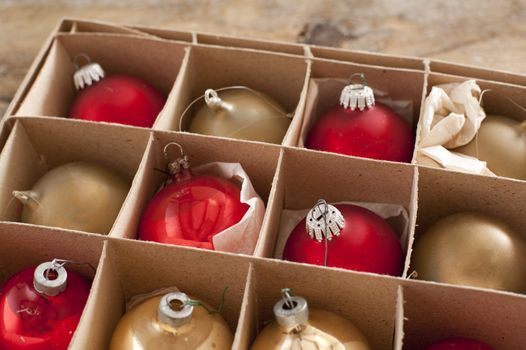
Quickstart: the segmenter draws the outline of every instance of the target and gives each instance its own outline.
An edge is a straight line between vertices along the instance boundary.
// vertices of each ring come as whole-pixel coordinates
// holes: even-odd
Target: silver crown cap
[[[368,86],[361,84],[350,84],[345,86],[341,93],[340,98],[340,104],[345,108],[349,108],[354,111],[357,107],[362,112],[366,107],[370,108],[375,105],[374,93],[372,89]]]
[[[319,200],[317,204],[308,212],[306,219],[306,229],[311,239],[316,239],[319,243],[325,238],[329,241],[335,236],[339,236],[339,235],[345,224],[343,214],[335,207],[327,203],[323,200]]]
[[[89,63],[79,68],[75,73],[73,77],[74,81],[75,89],[80,90],[93,84],[93,83],[98,82],[105,77],[105,73],[102,67],[97,63]]]

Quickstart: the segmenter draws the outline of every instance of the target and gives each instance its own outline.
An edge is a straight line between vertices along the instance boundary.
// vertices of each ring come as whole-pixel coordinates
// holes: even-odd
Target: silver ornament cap
[[[312,209],[308,213],[306,219],[306,229],[311,239],[314,239],[320,242],[325,238],[329,241],[335,236],[339,236],[342,228],[343,229],[345,222],[342,213],[334,206],[329,204],[321,198]]]
[[[372,89],[368,86],[363,73],[356,73],[351,76],[351,81],[349,85],[345,86],[341,93],[340,98],[340,104],[345,108],[349,108],[354,111],[357,107],[362,112],[366,107],[371,109],[375,104],[374,93]],[[352,83],[352,81],[355,76],[359,76],[361,79],[361,83]]]
[[[67,285],[67,272],[65,268],[61,265],[57,264],[53,261],[47,262],[38,265],[34,272],[33,285],[36,291],[42,294],[49,296],[55,296],[62,292],[66,289]],[[51,272],[56,273],[56,278],[52,279],[50,277]]]
[[[100,64],[91,61],[88,55],[82,54],[78,54],[74,59],[73,63],[76,69],[76,70],[73,76],[74,84],[76,89],[80,90],[102,80],[105,76],[105,73],[103,69]],[[84,58],[88,63],[81,67],[77,62],[80,58]]]
[[[189,300],[188,296],[184,293],[180,292],[172,292],[163,296],[160,301],[157,314],[158,321],[171,327],[176,328],[189,323],[191,320],[194,307],[188,304]],[[173,306],[176,302],[179,306]]]
[[[309,312],[307,300],[298,296],[292,296],[290,289],[286,288],[281,291],[282,299],[275,304],[273,310],[277,323],[283,327],[288,328],[295,328],[307,322],[309,318]]]

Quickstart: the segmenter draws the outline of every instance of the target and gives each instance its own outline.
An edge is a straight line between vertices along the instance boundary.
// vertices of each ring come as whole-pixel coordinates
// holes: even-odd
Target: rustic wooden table
[[[182,0],[165,1],[157,0],[98,0],[72,0],[68,1],[32,0],[0,0],[0,116],[7,106],[43,41],[57,21],[63,16],[105,20],[122,23],[152,25],[171,29],[192,30],[295,42],[306,27],[314,30],[312,40],[349,48],[388,53],[429,57],[511,71],[526,74],[526,0],[430,0],[426,1],[408,0],[350,0],[346,1],[328,0],[293,1],[287,0],[212,0],[204,1]]]

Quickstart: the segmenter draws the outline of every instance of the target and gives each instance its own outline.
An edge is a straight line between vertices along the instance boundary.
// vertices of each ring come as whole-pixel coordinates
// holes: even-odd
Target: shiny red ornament
[[[97,63],[91,63],[77,70],[74,77],[75,85],[80,91],[73,104],[70,111],[70,117],[77,119],[124,124],[141,127],[152,127],[165,102],[165,98],[152,86],[143,80],[136,77],[125,75],[113,75],[105,77],[105,73]]]
[[[425,350],[495,350],[494,348],[484,343],[475,340],[464,338],[450,338],[452,339],[443,340],[433,344],[425,348]]]
[[[320,240],[311,237],[308,232],[307,220],[313,221],[315,225],[324,227],[325,223],[323,216],[315,211],[320,205],[318,203],[294,229],[289,236],[284,249],[283,258],[290,261],[320,265],[325,265],[331,267],[345,268],[351,270],[396,276],[400,276],[403,270],[404,256],[398,237],[386,221],[376,214],[369,210],[355,205],[343,204],[329,206],[329,215],[327,219],[327,225],[333,225],[337,214],[331,215],[333,208],[341,213],[342,223],[339,230],[339,234],[328,238],[323,229],[324,238]]]
[[[67,349],[78,324],[90,290],[90,283],[81,275],[73,271],[67,271],[67,283],[65,289],[54,296],[35,290],[34,281],[35,266],[24,270],[14,275],[1,287],[0,294],[0,349],[7,350],[58,350]]]
[[[392,109],[380,103],[375,103],[373,91],[368,86],[360,84],[352,84],[343,89],[340,100],[342,105],[333,107],[320,117],[309,132],[306,142],[306,147],[312,149],[354,156],[383,160],[403,162],[411,162],[414,144],[414,135],[409,125]]]
[[[164,243],[210,249],[214,250],[213,237],[224,230],[238,223],[248,210],[249,205],[240,201],[240,187],[229,180],[213,176],[203,175],[193,175],[187,164],[187,160],[184,157],[182,169],[178,167],[172,174],[172,182],[158,192],[148,204],[142,216],[139,229],[139,239]]]

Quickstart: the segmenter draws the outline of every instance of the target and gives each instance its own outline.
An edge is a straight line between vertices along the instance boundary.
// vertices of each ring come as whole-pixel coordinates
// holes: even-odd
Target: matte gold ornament
[[[526,293],[526,240],[518,233],[513,231],[507,224],[500,220],[477,212],[461,212],[447,217],[437,222],[416,241],[412,259],[412,269],[416,272],[419,279],[453,284],[495,289],[522,293]]]
[[[208,89],[203,96],[192,103],[183,114],[180,125],[181,130],[200,134],[280,144],[284,137],[292,119],[279,104],[268,96],[246,87],[240,86],[238,87],[229,87],[216,90]],[[195,115],[185,117],[195,102],[200,104]]]
[[[489,115],[484,119],[476,136],[471,142],[464,146],[455,149],[454,151],[477,158],[480,160],[487,162],[487,167],[496,175],[526,180],[526,121],[520,122],[510,118],[496,115]]]
[[[185,293],[175,292],[150,298],[137,305],[127,312],[120,321],[115,330],[111,341],[110,350],[189,350],[196,349],[203,350],[207,349],[222,350],[232,349],[233,336],[228,326],[219,313],[209,313],[207,305],[200,301],[200,305],[188,304],[189,298]]]
[[[334,313],[317,309],[309,309],[307,302],[303,297],[291,296],[288,288],[282,291],[283,298],[274,305],[274,313],[276,320],[265,327],[256,339],[251,348],[253,350],[354,350],[371,350],[365,337],[359,329],[346,319]]]
[[[111,229],[130,188],[129,182],[113,172],[99,165],[86,162],[72,162],[57,167],[49,171],[39,179],[30,191],[13,191],[13,196],[22,202],[23,206],[21,221],[26,223],[57,227],[95,233],[107,234]]]

